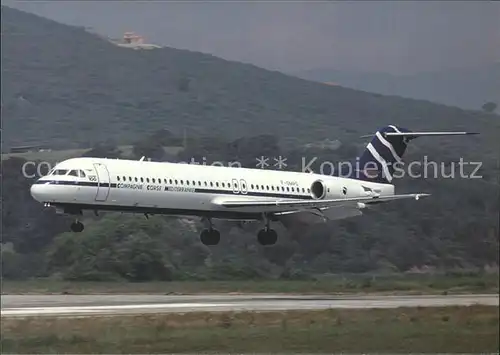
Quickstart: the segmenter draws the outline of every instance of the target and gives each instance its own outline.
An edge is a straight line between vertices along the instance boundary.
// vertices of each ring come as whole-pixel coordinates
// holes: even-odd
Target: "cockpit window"
[[[80,177],[86,177],[86,176],[83,170],[79,170]]]
[[[67,175],[65,174],[69,171],[66,169],[56,169],[53,174],[54,175]]]
[[[79,175],[78,171],[76,170],[72,170],[67,174],[69,175],[78,177]]]

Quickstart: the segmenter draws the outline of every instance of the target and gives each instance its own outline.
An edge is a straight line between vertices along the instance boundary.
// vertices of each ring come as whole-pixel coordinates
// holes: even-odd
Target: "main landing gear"
[[[270,222],[267,216],[264,213],[263,218],[265,222],[265,228],[261,229],[258,233],[257,238],[259,243],[264,246],[270,245],[274,245],[277,241],[278,236],[276,231],[270,228]]]
[[[203,244],[209,246],[217,245],[220,241],[220,232],[212,227],[213,225],[210,219],[205,219],[204,217],[203,221],[208,226],[200,233],[200,239]],[[264,246],[273,245],[277,242],[278,236],[276,231],[270,228],[270,222],[265,215],[264,218],[266,224],[265,228],[261,229],[258,233],[257,238],[259,243]]]
[[[205,217],[202,221],[207,225],[207,228],[206,228],[201,232],[200,237],[201,242],[205,245],[209,246],[213,245],[217,245],[220,241],[220,232],[217,230],[213,228],[213,225],[211,220],[209,219],[205,219]]]
[[[220,240],[220,233],[218,230],[214,229],[205,229],[201,232],[200,237],[200,239],[203,244],[209,246],[218,244]]]
[[[267,227],[265,228],[260,230],[257,235],[258,241],[261,245],[265,246],[270,245],[274,245],[277,241],[278,236],[276,231]]]

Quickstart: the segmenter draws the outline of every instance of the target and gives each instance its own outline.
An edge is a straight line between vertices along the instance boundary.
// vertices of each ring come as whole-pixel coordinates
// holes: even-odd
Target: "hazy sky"
[[[200,2],[96,1],[52,1],[5,1],[1,3],[69,24],[91,27],[97,32],[114,37],[121,37],[124,31],[134,31],[146,37],[150,42],[209,53],[228,59],[252,63],[265,68],[290,71],[321,67],[357,71],[381,71],[395,73],[411,73],[500,62],[500,3],[487,1],[437,2],[386,1],[300,2],[273,1],[257,2],[204,1]]]

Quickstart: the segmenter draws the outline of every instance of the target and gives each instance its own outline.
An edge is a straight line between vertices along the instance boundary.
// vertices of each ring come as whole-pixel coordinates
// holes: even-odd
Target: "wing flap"
[[[222,207],[230,209],[237,208],[245,208],[260,209],[263,213],[267,210],[280,211],[286,211],[304,208],[325,208],[337,206],[357,205],[359,203],[363,203],[368,204],[410,198],[417,200],[423,197],[431,196],[429,195],[431,194],[420,193],[416,194],[408,194],[381,196],[360,197],[352,198],[333,199],[321,200],[252,200],[248,199],[244,200],[215,200],[214,203]]]

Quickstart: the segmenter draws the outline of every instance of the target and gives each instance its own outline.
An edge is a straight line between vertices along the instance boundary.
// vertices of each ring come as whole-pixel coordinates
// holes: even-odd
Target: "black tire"
[[[220,232],[217,230],[214,229],[210,231],[210,237],[211,245],[217,245],[220,241]]]
[[[267,242],[266,235],[266,230],[264,229],[260,229],[262,230],[259,230],[257,237],[259,244],[264,245],[266,245],[266,240]]]
[[[70,227],[72,232],[79,233],[83,231],[84,229],[84,224],[78,221],[79,222],[76,222],[72,223]]]
[[[273,245],[277,242],[278,236],[276,231],[272,229],[269,229],[267,232],[267,245]]]
[[[213,245],[217,245],[220,241],[220,232],[217,230],[213,229],[211,230],[205,229],[201,232],[200,237],[200,239],[203,244],[208,246]]]
[[[206,229],[204,229],[200,234],[200,241],[205,245],[209,245],[209,231]]]
[[[257,238],[259,243],[264,246],[270,245],[274,245],[277,241],[278,236],[275,230],[271,229],[265,230],[267,229],[261,229],[258,233]]]

